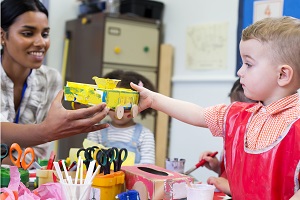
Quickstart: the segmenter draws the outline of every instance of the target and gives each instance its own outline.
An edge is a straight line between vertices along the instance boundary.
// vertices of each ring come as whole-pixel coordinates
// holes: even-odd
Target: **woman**
[[[95,125],[107,115],[108,110],[104,104],[77,110],[66,110],[62,105],[61,101],[63,97],[62,84],[61,76],[57,70],[42,65],[43,60],[50,45],[48,18],[48,11],[39,0],[5,0],[1,2],[1,43],[2,47],[1,54],[1,116],[1,137],[2,143],[9,145],[16,142],[23,147],[38,145],[35,149],[36,157],[42,157],[46,155],[47,147],[47,142],[59,139],[81,133],[98,130],[107,127],[107,124],[103,124]]]

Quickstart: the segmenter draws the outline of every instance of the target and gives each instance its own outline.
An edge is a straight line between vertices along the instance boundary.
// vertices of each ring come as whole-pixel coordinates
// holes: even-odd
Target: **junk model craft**
[[[96,81],[96,85],[73,82],[68,82],[64,88],[64,97],[65,101],[75,102],[86,105],[95,105],[100,103],[105,102],[110,109],[115,111],[117,119],[121,119],[123,117],[124,111],[131,111],[132,116],[136,117],[138,113],[138,106],[137,106],[139,98],[139,93],[133,90],[124,88],[117,88],[117,85],[120,80],[114,79],[99,78],[95,76],[92,78]]]

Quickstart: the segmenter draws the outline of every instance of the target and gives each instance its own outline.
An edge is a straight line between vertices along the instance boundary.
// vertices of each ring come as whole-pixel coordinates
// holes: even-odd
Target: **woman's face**
[[[40,67],[44,59],[46,53],[50,45],[48,20],[47,16],[41,12],[36,12],[30,11],[23,14],[17,17],[14,23],[8,28],[8,33],[1,31],[1,38],[4,43],[4,50],[3,57],[7,60],[11,60],[9,61],[14,62],[10,64],[17,64],[26,68],[36,69]]]

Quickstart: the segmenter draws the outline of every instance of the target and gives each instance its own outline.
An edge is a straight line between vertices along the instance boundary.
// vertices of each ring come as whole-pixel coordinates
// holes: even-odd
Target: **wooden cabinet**
[[[146,70],[142,68],[152,68],[151,70],[157,71],[158,64],[159,42],[159,30],[156,24],[149,24],[144,22],[130,21],[122,19],[114,18],[106,18],[105,29],[104,41],[103,58],[104,68],[107,64],[120,65],[126,65],[135,66],[141,70]]]
[[[150,79],[154,85],[158,88],[159,69],[159,61],[161,38],[161,26],[160,21],[145,18],[124,16],[110,16],[104,13],[96,13],[78,19],[72,20],[66,22],[66,35],[69,40],[68,50],[65,80],[93,84],[92,76],[101,76],[115,69],[132,70],[142,74]],[[86,134],[82,134],[68,138],[59,140],[58,153],[59,158],[66,158],[69,154],[69,149],[75,147],[81,147]],[[155,133],[156,125],[156,116],[147,116],[145,120],[136,119]],[[69,103],[64,101],[64,106],[70,109]]]

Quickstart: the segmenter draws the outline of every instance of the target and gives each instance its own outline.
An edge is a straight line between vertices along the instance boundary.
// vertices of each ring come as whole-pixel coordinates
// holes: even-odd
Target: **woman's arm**
[[[90,132],[102,129],[108,127],[108,124],[96,124],[99,122],[106,116],[109,110],[105,103],[86,108],[75,110],[66,110],[63,106],[61,101],[63,97],[63,90],[61,90],[56,97],[52,103],[50,109],[46,118],[42,123],[36,124],[17,124],[9,122],[1,122],[1,137],[2,143],[7,143],[5,144],[10,145],[16,141],[21,147],[25,147],[32,146],[55,140],[56,140],[82,133]]]

